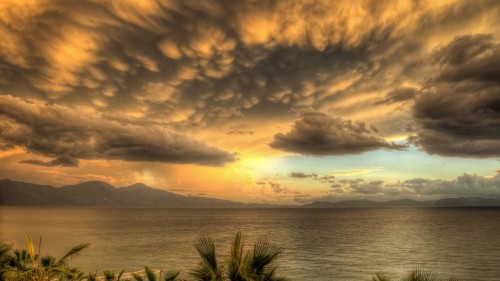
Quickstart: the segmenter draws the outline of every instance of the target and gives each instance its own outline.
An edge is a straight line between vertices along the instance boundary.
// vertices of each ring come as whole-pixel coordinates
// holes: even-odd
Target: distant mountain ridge
[[[321,201],[317,201],[307,204],[302,205],[305,208],[353,208],[376,207],[431,207],[434,205],[434,201],[424,201],[424,202],[408,199],[402,199],[398,200],[393,200],[381,202],[377,201],[367,200],[348,200],[336,202]]]
[[[0,206],[83,206],[106,207],[130,207],[153,208],[301,208],[360,208],[383,207],[500,207],[500,199],[488,199],[477,197],[444,198],[434,201],[419,201],[408,199],[391,200],[382,202],[367,200],[348,200],[336,202],[318,201],[302,205],[251,204],[226,200],[196,196],[186,196],[159,189],[152,188],[142,183],[138,183],[124,187],[115,187],[107,183],[99,181],[88,181],[77,184],[65,186],[58,188],[52,186],[21,182],[5,179],[0,181]]]
[[[159,189],[152,188],[146,185],[140,183],[125,187],[115,187],[107,183],[99,181],[88,181],[73,185],[69,185],[58,188],[46,185],[40,185],[9,180],[0,180],[0,205],[17,206],[85,206],[108,207],[139,207],[162,208],[239,208],[272,207],[284,207],[279,205],[263,204],[248,204],[226,200],[194,196],[186,196]]]
[[[367,200],[348,200],[336,202],[318,201],[303,205],[304,208],[360,208],[383,207],[500,207],[500,199],[496,199],[475,197],[461,197],[457,198],[445,198],[434,201],[419,201],[408,199],[404,199],[385,201],[383,202]]]

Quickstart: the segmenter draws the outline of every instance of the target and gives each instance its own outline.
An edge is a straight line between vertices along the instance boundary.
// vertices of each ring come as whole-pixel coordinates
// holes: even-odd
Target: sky
[[[139,183],[185,195],[203,196],[249,202],[291,204],[352,199],[387,200],[405,198],[420,200],[464,196],[500,197],[500,1],[321,1],[207,0],[203,1],[145,0],[88,1],[2,0],[0,6],[0,178],[59,186],[90,180],[104,181],[118,187]]]

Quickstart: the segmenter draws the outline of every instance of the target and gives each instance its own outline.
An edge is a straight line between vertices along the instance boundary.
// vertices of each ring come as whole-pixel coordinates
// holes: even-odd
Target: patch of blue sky
[[[321,157],[313,156],[288,156],[281,158],[273,171],[261,171],[261,176],[270,177],[278,175],[285,176],[292,172],[313,173],[324,175],[333,175],[340,179],[345,178],[352,179],[359,178],[367,180],[381,180],[390,181],[405,180],[415,178],[438,179],[453,179],[465,173],[487,176],[495,175],[500,166],[500,161],[495,158],[485,158],[487,159],[446,157],[435,155],[430,155],[411,146],[408,150],[402,151],[394,151],[378,150],[355,155],[333,156],[325,156]]]

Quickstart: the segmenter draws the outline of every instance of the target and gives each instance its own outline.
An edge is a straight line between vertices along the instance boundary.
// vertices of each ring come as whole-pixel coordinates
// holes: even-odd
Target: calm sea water
[[[93,243],[91,247],[73,261],[83,269],[92,272],[109,269],[133,271],[139,270],[145,265],[166,269],[182,269],[185,275],[199,262],[193,244],[198,235],[208,235],[215,240],[218,253],[223,257],[228,252],[230,243],[235,233],[241,230],[249,246],[259,237],[268,235],[271,241],[285,246],[285,251],[279,263],[279,272],[293,280],[370,280],[374,273],[382,271],[395,277],[416,267],[424,267],[446,275],[454,275],[464,280],[500,280],[500,208],[436,209],[428,208],[323,209],[252,210],[230,209],[207,210],[147,209],[133,209],[0,207],[0,238],[24,247],[24,236],[27,231],[34,238],[42,237],[42,251],[59,256],[76,244],[83,242]]]

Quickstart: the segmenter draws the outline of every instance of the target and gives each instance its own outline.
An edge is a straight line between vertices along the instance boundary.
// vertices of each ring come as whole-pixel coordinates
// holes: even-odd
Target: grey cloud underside
[[[179,133],[157,126],[144,127],[135,125],[129,125],[103,119],[97,115],[88,113],[78,109],[55,105],[36,105],[11,96],[0,96],[0,141],[4,143],[22,147],[33,153],[55,158],[54,160],[46,162],[38,160],[25,160],[24,163],[36,164],[46,166],[78,166],[78,159],[112,159],[130,161],[144,161],[170,163],[189,163],[218,166],[236,160],[236,155],[208,145],[200,141]]]
[[[30,159],[22,160],[21,163],[24,163],[36,165],[51,167],[53,166],[72,167],[78,167],[79,163],[78,160],[70,156],[61,156],[63,157],[58,157],[52,160],[48,161],[43,161],[34,159]]]
[[[417,98],[413,108],[413,114],[418,130],[411,140],[428,153],[448,156],[471,157],[500,157],[500,45],[495,43],[491,35],[470,35],[455,38],[452,42],[436,51],[433,58],[439,68],[435,76],[430,79],[425,86],[425,93]]]
[[[413,100],[417,94],[414,89],[404,86],[405,81],[420,82],[419,69],[424,63],[422,51],[430,33],[442,33],[479,18],[483,22],[500,10],[500,1],[463,1],[430,8],[423,1],[406,5],[398,1],[351,2],[317,1],[312,5],[306,1],[208,1],[142,1],[135,6],[126,1],[103,2],[89,1],[53,1],[26,13],[12,9],[3,14],[0,20],[0,92],[62,105],[82,105],[94,108],[104,123],[120,122],[125,127],[152,125],[146,136],[167,134],[172,141],[178,133],[160,127],[178,128],[209,125],[231,118],[271,116],[289,118],[300,109],[328,111],[327,107],[368,92],[387,93],[384,97],[367,99],[350,106],[335,108],[335,116],[341,116],[372,107]],[[480,59],[496,48],[492,42],[483,39],[474,41],[472,50],[465,39],[453,52],[445,49],[433,60],[444,68],[430,83],[440,92],[453,92],[450,85],[466,93],[475,85],[482,88],[486,97],[497,91],[493,84],[496,58],[485,68],[487,62]],[[286,134],[277,134],[272,145],[283,150],[312,155],[335,155],[355,153],[381,148],[396,149],[401,148],[367,133],[352,133],[344,121],[331,121],[337,123],[342,136],[336,136],[330,129],[324,128],[325,137],[301,128]],[[425,96],[415,106],[416,123],[420,129],[414,143],[430,153],[476,157],[490,157],[498,154],[497,137],[470,140],[472,134],[451,142],[453,135],[442,128],[462,126],[472,131],[474,121],[485,119],[483,115],[469,114],[465,125],[448,124],[440,125],[419,113],[429,97]],[[101,157],[134,160],[140,152],[143,160],[169,159],[177,163],[184,150],[172,154],[157,155],[134,137],[126,137],[140,144],[128,147],[106,135],[105,144],[99,153],[74,152],[84,157]],[[41,153],[48,147],[58,147],[51,157],[74,157],[58,144],[55,138],[44,136],[46,143],[33,145],[20,141],[20,145]],[[184,161],[191,163],[212,163],[232,161],[235,157],[214,148],[210,153],[202,149],[207,159],[201,160],[193,155]],[[46,162],[28,161],[42,165],[74,165],[57,159]],[[401,132],[404,128],[391,119],[391,133]],[[125,115],[140,112],[144,115],[133,120]],[[11,119],[9,125],[26,127],[17,120]],[[474,56],[477,64],[464,63]],[[468,65],[455,69],[446,65]],[[101,132],[94,131],[91,135],[97,137]]]
[[[426,10],[425,5],[416,4],[400,13],[386,14],[388,3],[335,3],[328,1],[319,1],[312,5],[305,1],[158,1],[143,1],[142,5],[132,6],[127,1],[105,2],[78,1],[73,3],[53,2],[46,4],[40,13],[21,18],[10,15],[0,22],[0,26],[10,40],[19,44],[18,48],[6,48],[0,54],[0,90],[15,92],[22,96],[53,99],[66,103],[90,103],[100,101],[104,111],[134,108],[138,104],[147,108],[147,117],[168,120],[179,107],[191,107],[194,112],[185,120],[192,124],[201,124],[221,118],[241,116],[251,109],[261,113],[268,103],[281,105],[281,109],[318,106],[326,100],[334,101],[346,94],[356,94],[356,90],[383,88],[391,83],[377,76],[389,64],[399,63],[420,47],[407,37],[412,31],[412,37],[417,37],[438,26],[444,26],[472,18],[500,6],[492,0],[479,3],[459,2],[441,10]],[[356,89],[332,90],[332,84],[343,82],[354,75],[366,82],[366,86],[352,85]],[[417,10],[413,26],[409,32],[401,27],[405,13]],[[410,66],[406,66],[401,76],[409,75]],[[360,21],[365,23],[352,26],[346,23]],[[64,57],[75,60],[70,63],[64,61]]]
[[[364,122],[354,122],[350,120],[344,120],[340,118],[334,118],[326,114],[319,112],[309,112],[301,115],[301,118],[294,123],[290,132],[276,134],[273,141],[270,146],[277,149],[308,155],[314,155],[319,156],[353,154],[379,149],[387,149],[400,150],[405,148],[405,146],[386,141],[384,139],[374,136]]]

